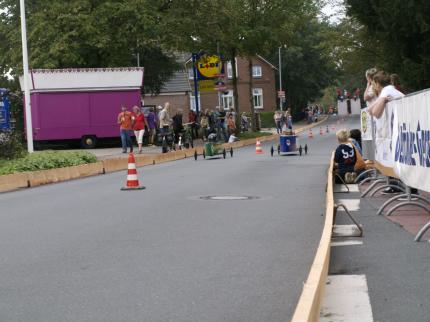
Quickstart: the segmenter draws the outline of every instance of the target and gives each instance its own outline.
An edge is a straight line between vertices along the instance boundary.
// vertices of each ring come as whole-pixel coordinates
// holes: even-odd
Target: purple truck
[[[119,137],[119,127],[117,123],[117,117],[121,109],[121,105],[125,105],[130,111],[133,106],[141,106],[141,88],[143,84],[144,68],[108,68],[104,69],[70,69],[30,70],[31,109],[32,113],[33,135],[35,141],[43,141],[80,139],[83,147],[92,148],[96,146],[97,139]],[[21,89],[24,80],[21,78]]]

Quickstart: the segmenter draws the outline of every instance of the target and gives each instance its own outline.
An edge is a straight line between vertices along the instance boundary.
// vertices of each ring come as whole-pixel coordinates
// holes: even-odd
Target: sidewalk
[[[349,207],[354,218],[363,226],[364,236],[360,238],[333,238],[328,279],[347,281],[350,278],[362,277],[367,283],[368,293],[371,309],[369,320],[397,322],[412,321],[422,322],[429,321],[430,311],[430,253],[429,233],[425,234],[420,244],[413,241],[416,233],[430,217],[418,208],[409,207],[396,212],[390,217],[376,214],[379,208],[390,196],[379,195],[374,197],[360,198],[360,194],[368,187],[364,186],[359,189],[357,185],[348,185],[356,192],[344,193],[335,193],[335,201],[344,203]],[[352,312],[348,312],[356,319],[351,320],[345,317],[336,316],[335,312],[328,310],[330,303],[323,303],[321,316],[323,321],[357,321],[359,292],[355,289],[356,293],[351,304]],[[338,211],[336,225],[352,224],[344,211]],[[345,281],[342,289],[354,288]],[[349,304],[338,302],[335,306],[346,306]],[[419,192],[425,197],[430,194]],[[326,288],[333,289],[328,283]],[[364,318],[359,321],[369,321]]]

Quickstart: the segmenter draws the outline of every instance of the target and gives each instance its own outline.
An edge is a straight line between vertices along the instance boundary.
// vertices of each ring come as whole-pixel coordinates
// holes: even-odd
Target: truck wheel
[[[81,146],[86,149],[90,149],[95,147],[97,143],[97,137],[93,135],[85,135],[87,136],[83,136],[81,140]]]

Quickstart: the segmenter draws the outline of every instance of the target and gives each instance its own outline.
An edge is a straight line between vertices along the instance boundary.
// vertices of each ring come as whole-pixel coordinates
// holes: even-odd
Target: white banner
[[[412,96],[406,97],[400,100],[390,103],[394,108],[394,124],[392,140],[393,144],[392,156],[394,164],[394,170],[401,180],[409,186],[430,192],[430,90]]]
[[[377,161],[386,167],[393,167],[394,163],[392,149],[392,132],[394,119],[393,110],[394,105],[399,103],[402,100],[398,100],[387,103],[383,113],[379,119],[375,119],[375,159]]]

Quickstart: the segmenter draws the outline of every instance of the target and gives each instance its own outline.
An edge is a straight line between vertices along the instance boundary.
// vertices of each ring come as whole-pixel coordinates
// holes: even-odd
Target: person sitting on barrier
[[[357,158],[353,144],[349,140],[349,132],[345,129],[340,129],[336,134],[339,144],[335,152],[334,160],[335,164],[336,174],[340,176],[347,183],[353,183],[356,177],[356,173],[354,171],[354,167],[356,163]],[[342,181],[335,175],[335,182],[339,183]]]
[[[359,151],[361,155],[363,154],[362,150],[361,141],[361,131],[358,129],[353,129],[351,130],[350,131],[350,137],[351,141],[354,145],[357,150]]]

